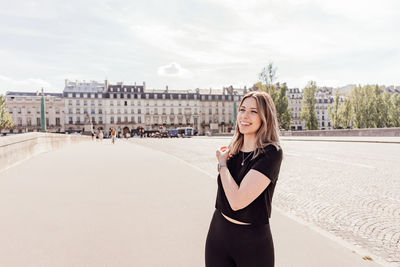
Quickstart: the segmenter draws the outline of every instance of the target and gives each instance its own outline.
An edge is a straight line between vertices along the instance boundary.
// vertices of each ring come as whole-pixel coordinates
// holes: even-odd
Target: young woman
[[[206,267],[223,267],[227,266],[248,267],[258,266],[269,267],[274,266],[274,248],[269,223],[269,219],[271,215],[271,202],[278,177],[283,154],[279,144],[278,125],[275,106],[271,97],[266,93],[257,91],[246,94],[240,103],[235,134],[228,148],[221,148],[216,151],[218,162],[218,189],[215,210],[210,226],[206,242],[205,259]]]

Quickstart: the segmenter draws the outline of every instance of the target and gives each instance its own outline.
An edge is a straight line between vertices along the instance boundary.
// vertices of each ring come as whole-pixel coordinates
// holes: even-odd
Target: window
[[[102,109],[99,109],[98,112],[100,114],[102,114]]]
[[[124,118],[124,122],[127,123],[128,121],[128,117],[125,116]]]
[[[95,114],[95,109],[91,109],[91,114]]]
[[[84,114],[88,114],[88,111],[85,107],[84,112]]]
[[[141,114],[141,109],[138,109],[138,114]]]
[[[57,114],[60,114],[60,110],[57,106],[56,109],[55,113]],[[30,114],[30,111],[29,112]]]
[[[31,119],[29,116],[27,119],[27,126],[31,126],[32,122],[31,124]]]
[[[110,123],[114,123],[114,117],[111,117],[110,119]]]
[[[138,123],[141,123],[141,117],[139,115],[138,119]]]
[[[84,106],[87,106],[87,100],[84,100]]]
[[[37,126],[41,126],[41,119],[39,118],[37,118]]]
[[[76,105],[80,105],[80,100],[76,100]]]
[[[76,114],[80,114],[80,108],[77,108],[76,110]]]
[[[121,117],[118,117],[117,120],[118,123],[121,123]]]
[[[69,100],[68,103],[68,105],[72,105],[72,100]]]
[[[69,117],[69,124],[73,124],[73,118],[71,117]]]
[[[13,114],[13,109],[12,108],[8,108],[10,109],[8,110],[9,114]]]
[[[127,106],[127,101],[124,101],[124,106]]]
[[[61,126],[60,122],[60,118],[57,118],[56,116],[56,126]]]
[[[114,102],[112,101],[110,101],[110,106],[114,106]]]
[[[91,106],[94,106],[95,105],[95,101],[93,100],[91,100]]]

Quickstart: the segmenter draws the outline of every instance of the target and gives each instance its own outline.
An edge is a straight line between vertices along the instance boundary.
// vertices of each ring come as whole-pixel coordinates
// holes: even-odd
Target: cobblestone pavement
[[[284,211],[335,235],[354,245],[362,247],[393,265],[400,265],[400,145],[393,144],[321,142],[283,141],[282,146],[284,154],[280,175],[274,197],[274,206]],[[203,138],[199,137],[183,139],[129,139],[133,142],[153,148],[168,153],[200,168],[212,176],[217,177],[215,152],[216,148],[229,143],[230,138]]]

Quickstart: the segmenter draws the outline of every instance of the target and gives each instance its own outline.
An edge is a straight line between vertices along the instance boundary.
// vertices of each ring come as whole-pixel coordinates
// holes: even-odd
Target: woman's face
[[[241,134],[246,135],[256,135],[257,132],[261,125],[262,121],[257,107],[257,103],[255,99],[252,97],[247,97],[243,102],[239,109],[239,113],[238,114],[237,119],[239,126],[239,130]]]

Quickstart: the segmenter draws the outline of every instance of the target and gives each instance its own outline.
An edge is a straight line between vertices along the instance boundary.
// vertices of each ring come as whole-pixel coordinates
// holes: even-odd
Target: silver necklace
[[[245,157],[247,158],[244,158],[244,153],[243,151],[242,157],[242,161],[241,166],[243,166],[245,161],[247,160],[252,153],[254,151],[250,152],[250,154]]]

